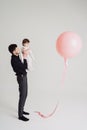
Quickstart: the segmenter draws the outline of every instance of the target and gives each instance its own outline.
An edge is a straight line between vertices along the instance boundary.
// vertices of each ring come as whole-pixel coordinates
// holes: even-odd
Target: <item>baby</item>
[[[28,70],[32,71],[33,70],[32,61],[35,60],[35,59],[31,50],[29,46],[30,42],[30,40],[28,39],[23,39],[22,44],[22,50],[21,51],[22,53],[20,57],[21,57],[21,61],[23,62],[23,58],[22,54],[27,55],[27,58],[26,58],[28,65]]]

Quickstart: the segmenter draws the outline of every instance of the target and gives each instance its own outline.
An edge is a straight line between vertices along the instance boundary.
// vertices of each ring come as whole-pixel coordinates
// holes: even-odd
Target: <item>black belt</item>
[[[22,77],[26,75],[28,73],[24,74],[16,74],[16,76],[21,76]]]

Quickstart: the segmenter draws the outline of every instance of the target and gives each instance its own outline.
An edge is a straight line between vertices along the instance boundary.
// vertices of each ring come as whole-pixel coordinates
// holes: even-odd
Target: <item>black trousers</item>
[[[18,116],[21,117],[22,117],[25,103],[27,97],[28,91],[27,77],[27,73],[26,75],[17,76],[17,81],[19,85],[19,97],[18,110]]]

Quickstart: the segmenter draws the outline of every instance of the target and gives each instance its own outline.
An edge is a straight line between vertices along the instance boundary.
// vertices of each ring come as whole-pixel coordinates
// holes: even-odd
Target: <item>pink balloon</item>
[[[76,33],[72,32],[65,32],[63,33],[58,37],[56,45],[56,48],[60,55],[64,57],[64,59],[72,58],[72,57],[76,56],[79,52],[82,46],[81,39],[80,38]]]

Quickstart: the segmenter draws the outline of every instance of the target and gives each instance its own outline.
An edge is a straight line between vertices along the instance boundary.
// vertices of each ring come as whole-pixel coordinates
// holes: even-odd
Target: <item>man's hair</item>
[[[13,54],[13,52],[17,46],[16,44],[13,44],[9,45],[8,49],[11,54]]]
[[[23,39],[22,44],[23,46],[25,43],[29,43],[31,41],[28,39]]]

